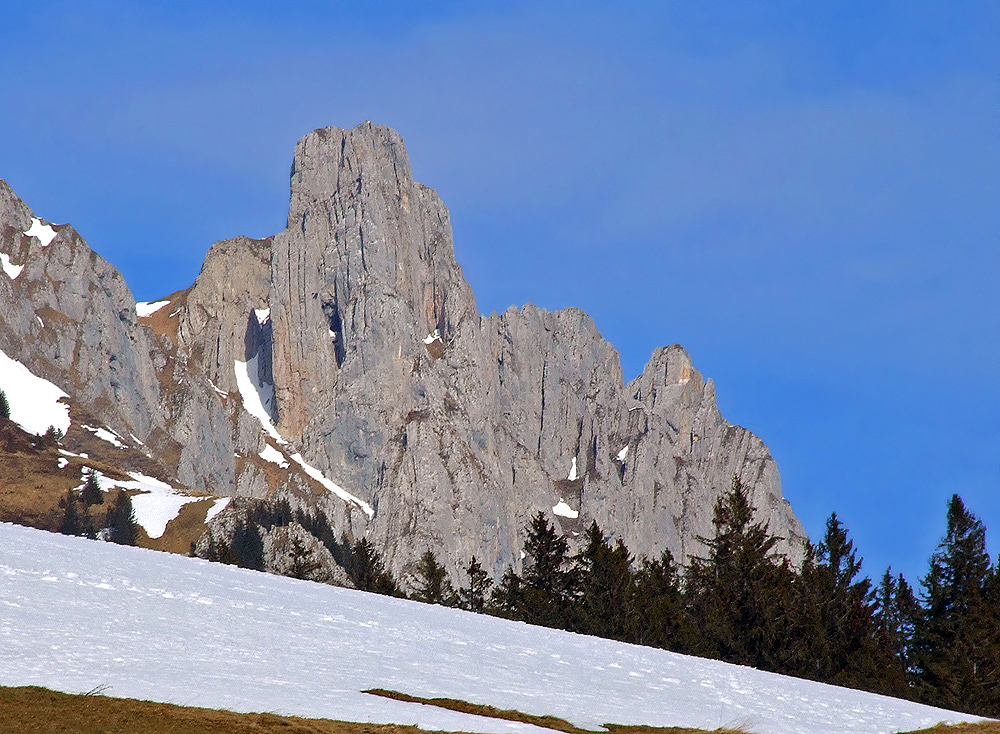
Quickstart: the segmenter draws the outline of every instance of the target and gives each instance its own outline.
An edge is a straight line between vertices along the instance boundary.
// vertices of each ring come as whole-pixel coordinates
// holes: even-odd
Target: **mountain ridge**
[[[573,308],[550,312],[529,304],[482,317],[455,256],[448,211],[432,189],[412,181],[402,136],[383,126],[366,123],[349,130],[328,127],[308,133],[295,146],[288,220],[284,231],[263,239],[236,237],[213,244],[193,285],[172,295],[161,309],[141,317],[121,275],[95,254],[68,224],[57,228],[49,246],[28,235],[34,215],[4,182],[0,187],[0,250],[25,271],[16,278],[0,276],[0,348],[58,385],[120,435],[135,437],[134,450],[159,463],[164,477],[193,491],[223,496],[283,497],[324,510],[339,535],[370,538],[400,574],[429,546],[446,559],[452,572],[474,554],[495,576],[520,563],[521,530],[534,512],[545,511],[571,541],[591,519],[642,556],[668,548],[681,560],[701,550],[699,537],[710,536],[712,505],[735,473],[747,484],[760,516],[782,540],[778,550],[797,559],[806,536],[781,491],[778,469],[761,439],[722,418],[715,403],[714,383],[703,378],[679,344],[657,349],[640,375],[626,385],[617,352],[583,311]],[[259,401],[264,414],[246,409]]]

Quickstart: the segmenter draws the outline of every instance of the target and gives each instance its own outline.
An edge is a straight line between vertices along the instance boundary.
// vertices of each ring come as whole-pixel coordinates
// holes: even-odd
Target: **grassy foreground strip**
[[[0,731],[4,734],[132,734],[137,731],[146,734],[427,734],[415,726],[385,724],[370,724],[279,716],[271,714],[247,714],[93,695],[72,695],[37,687],[0,687]],[[438,706],[461,712],[528,723],[570,734],[594,734],[555,717],[542,717],[449,699],[423,699],[392,691],[375,689],[365,692],[401,701]],[[1000,734],[1000,721],[944,727],[940,726],[910,734]],[[611,734],[697,734],[703,731],[683,728],[606,725]],[[720,730],[715,734],[745,734],[740,730]]]
[[[94,695],[71,695],[37,687],[0,688],[0,731],[4,734],[152,734],[305,734],[427,734],[414,726],[368,724],[287,717],[270,714],[245,714]]]

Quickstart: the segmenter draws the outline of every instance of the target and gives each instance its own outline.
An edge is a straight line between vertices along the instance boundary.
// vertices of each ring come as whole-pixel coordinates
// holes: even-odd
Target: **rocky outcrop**
[[[135,319],[133,303],[118,274],[94,255],[88,275],[49,307],[79,325],[63,338],[88,345],[89,320],[110,335],[96,340],[86,374],[97,380],[86,394],[87,403],[143,438],[161,431],[173,448],[162,462],[186,485],[216,493],[261,497],[281,494],[322,507],[338,533],[372,539],[395,571],[404,573],[428,546],[455,569],[474,555],[496,574],[520,560],[523,527],[541,509],[573,540],[592,519],[641,556],[669,548],[680,558],[701,551],[698,537],[712,534],[712,507],[735,473],[751,488],[754,504],[792,557],[801,553],[804,532],[782,495],[777,467],[763,443],[749,431],[726,422],[717,409],[713,384],[694,369],[687,353],[677,345],[656,350],[641,376],[626,385],[617,353],[580,309],[549,312],[530,305],[483,317],[456,261],[448,212],[433,190],[413,182],[402,138],[386,127],[366,123],[350,130],[328,128],[307,134],[295,147],[287,228],[265,241],[239,238],[214,244],[194,285],[153,316]],[[0,200],[5,250],[19,263],[33,245],[18,234],[30,227],[30,213],[9,194]],[[0,280],[0,303],[10,345],[25,338],[41,300],[8,297],[11,284]],[[96,289],[106,294],[81,311],[68,296]],[[76,366],[51,356],[53,374],[75,374]],[[112,353],[122,366],[106,370]],[[49,255],[33,267],[48,268]]]

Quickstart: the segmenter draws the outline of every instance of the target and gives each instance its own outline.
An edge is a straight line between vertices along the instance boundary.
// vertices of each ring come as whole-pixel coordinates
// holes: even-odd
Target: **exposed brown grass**
[[[0,688],[0,732],[7,734],[130,734],[134,732],[155,734],[423,734],[421,730],[414,726],[365,724],[330,720],[280,716],[266,713],[247,714],[93,695],[72,695],[35,687]],[[366,692],[402,701],[437,706],[465,713],[533,724],[569,734],[593,734],[555,717],[542,717],[450,699],[424,699],[392,691],[375,689]],[[1000,722],[990,722],[935,727],[908,734],[1000,734]],[[707,734],[701,730],[665,727],[604,725],[613,734]],[[742,730],[718,729],[715,734],[743,734]]]
[[[954,725],[940,725],[927,729],[920,730],[919,732],[910,732],[906,734],[1000,734],[1000,721],[988,721],[979,723],[966,723]]]
[[[385,689],[369,689],[366,693],[404,702],[424,704],[464,713],[529,724],[569,734],[593,734],[592,730],[582,729],[560,718],[552,716],[541,716],[508,709],[499,709],[493,706],[476,704],[456,699],[442,698],[425,698]],[[658,727],[635,725],[622,725],[607,723],[603,726],[613,734],[704,734],[704,730],[678,727]],[[717,729],[716,734],[738,734],[739,730]]]
[[[137,732],[148,734],[343,734],[420,734],[421,730],[411,726],[366,724],[279,716],[271,714],[242,714],[94,695],[70,695],[36,687],[0,688],[0,730],[5,734],[131,734]]]

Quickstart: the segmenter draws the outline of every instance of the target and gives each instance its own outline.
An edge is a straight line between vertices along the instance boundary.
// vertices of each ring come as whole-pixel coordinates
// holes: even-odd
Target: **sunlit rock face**
[[[288,498],[324,509],[338,533],[372,539],[395,572],[405,572],[428,547],[454,571],[474,555],[498,576],[508,564],[519,565],[524,526],[542,510],[572,541],[594,520],[638,555],[653,555],[668,547],[680,559],[704,551],[698,537],[711,536],[713,504],[737,474],[749,488],[760,518],[783,540],[777,548],[797,559],[805,533],[782,494],[777,468],[765,445],[753,433],[724,421],[716,406],[714,389],[679,345],[657,349],[641,375],[626,385],[617,353],[580,309],[549,312],[529,304],[484,318],[456,260],[448,212],[434,191],[413,181],[402,137],[387,127],[366,123],[350,130],[327,128],[305,135],[295,147],[287,228],[266,240],[237,238],[212,245],[196,283],[141,319],[121,277],[68,228],[58,233],[48,252],[36,254],[26,235],[32,214],[5,186],[0,190],[0,249],[26,270],[16,281],[0,274],[0,310],[5,328],[1,346],[29,354],[36,310],[47,307],[66,316],[37,358],[46,377],[90,386],[73,394],[110,425],[144,439],[173,480],[217,494]],[[58,285],[26,290],[48,268],[60,267]]]

